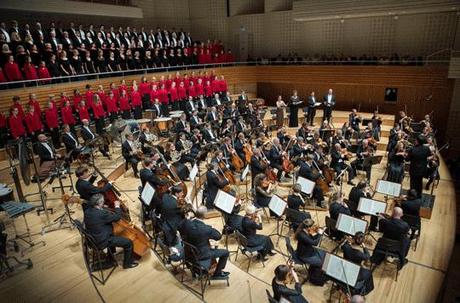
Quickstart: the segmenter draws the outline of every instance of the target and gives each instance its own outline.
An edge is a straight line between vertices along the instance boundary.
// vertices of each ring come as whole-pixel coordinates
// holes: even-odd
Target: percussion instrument
[[[14,199],[13,190],[6,185],[7,184],[0,183],[0,204],[5,203],[3,202],[13,201]]]
[[[153,120],[156,116],[156,113],[154,109],[146,109],[145,112],[146,116],[149,120]]]
[[[168,131],[168,125],[172,119],[170,118],[156,118],[158,119],[154,119],[155,124],[157,127],[159,131],[164,133]]]
[[[170,118],[174,120],[176,120],[180,118],[181,116],[181,114],[170,114]]]
[[[8,216],[11,218],[16,218],[27,213],[32,211],[35,207],[32,205],[28,203],[24,203],[11,201],[8,201],[1,204],[0,203],[0,208],[7,212]]]
[[[171,116],[172,115],[179,115],[179,116],[183,113],[185,112],[181,110],[176,110],[178,111],[171,111],[169,112]]]
[[[136,120],[140,127],[140,129],[142,129],[147,128],[149,123],[151,123],[151,120],[149,119],[138,119]]]

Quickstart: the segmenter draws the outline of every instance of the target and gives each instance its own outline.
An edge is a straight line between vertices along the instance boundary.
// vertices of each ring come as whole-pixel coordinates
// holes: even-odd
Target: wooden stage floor
[[[444,162],[441,163],[441,181],[435,190],[436,200],[431,219],[422,219],[422,235],[416,251],[411,249],[408,256],[409,262],[401,271],[397,282],[394,281],[394,273],[391,266],[380,266],[374,273],[375,290],[366,297],[369,302],[431,303],[435,301],[448,265],[454,241],[456,219],[455,192],[449,173]],[[96,302],[100,300],[89,278],[84,265],[79,235],[77,231],[68,229],[40,234],[41,228],[46,224],[45,215],[37,216],[34,211],[26,215],[36,241],[45,240],[47,246],[36,246],[26,257],[31,258],[34,264],[33,269],[21,271],[0,283],[0,297],[2,302]],[[141,260],[141,265],[128,271],[118,267],[105,286],[98,285],[98,289],[106,302],[197,302],[202,301],[185,287],[164,267],[153,252]],[[277,265],[286,263],[286,259],[280,254],[271,257],[264,267],[258,261],[252,264],[248,274],[246,270],[247,260],[240,255],[237,262],[233,253],[226,269],[231,272],[230,287],[219,281],[213,282],[206,292],[205,302],[267,302],[265,289],[272,290],[270,285],[274,269]],[[133,217],[138,220],[140,203],[137,198],[137,190],[140,180],[133,178],[131,170],[119,178],[116,184],[123,190]],[[303,293],[310,302],[328,302],[331,283],[319,288],[306,282],[303,286]],[[111,172],[117,165],[122,163],[119,148],[114,148],[113,155],[118,159],[110,161],[99,157],[98,166],[106,173]],[[56,209],[52,219],[63,213],[63,208],[58,191],[54,194],[48,186],[48,205]],[[372,169],[372,185],[383,176],[386,159],[380,165]],[[276,229],[276,223],[272,219],[269,224],[264,222],[263,234],[272,234]],[[324,226],[325,211],[312,212],[312,216]],[[213,218],[206,221],[221,231],[222,223],[220,218]],[[73,218],[82,218],[82,213],[78,207],[73,207]],[[330,241],[324,240],[322,246],[329,250],[334,246]],[[21,218],[16,220],[19,232],[24,230],[23,222]],[[36,191],[36,185],[32,184],[24,190],[29,193]],[[277,249],[285,251],[284,239],[280,239]],[[233,251],[237,244],[232,238],[229,242],[229,249]],[[280,194],[286,194],[288,188],[279,187]],[[349,186],[344,184],[344,192],[349,193]],[[408,176],[404,181],[404,188],[408,187]],[[5,215],[2,211],[0,217],[4,219]],[[271,239],[276,243],[277,235]],[[58,186],[57,179],[53,185]]]

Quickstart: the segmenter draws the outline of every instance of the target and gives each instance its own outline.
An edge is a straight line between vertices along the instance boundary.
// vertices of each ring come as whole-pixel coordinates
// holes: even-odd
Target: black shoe
[[[267,253],[269,254],[268,255],[272,256],[276,255],[276,252],[271,251]]]
[[[349,181],[346,183],[352,186],[355,186],[355,183],[351,182],[353,181]]]
[[[136,267],[140,264],[139,263],[135,261],[131,262],[130,264],[124,265],[123,266],[124,269],[128,269]]]
[[[340,186],[340,181],[338,180],[334,183],[336,183],[336,185]]]
[[[214,273],[212,277],[215,278],[224,278],[229,276],[231,274],[228,272],[222,271],[218,273]]]
[[[136,172],[134,175],[135,178],[139,179],[140,178],[138,174]]]

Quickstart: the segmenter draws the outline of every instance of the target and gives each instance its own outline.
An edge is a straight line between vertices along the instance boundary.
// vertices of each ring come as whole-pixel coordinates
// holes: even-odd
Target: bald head
[[[363,297],[360,295],[354,295],[351,299],[350,303],[365,303],[365,301],[364,297]]]
[[[208,211],[206,206],[202,205],[197,208],[196,213],[197,218],[202,219],[204,218]]]
[[[395,207],[393,211],[392,217],[396,219],[400,219],[403,215],[403,210],[399,207]]]

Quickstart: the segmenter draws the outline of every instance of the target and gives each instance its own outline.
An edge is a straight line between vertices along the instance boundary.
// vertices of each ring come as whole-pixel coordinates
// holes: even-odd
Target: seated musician
[[[187,102],[185,104],[185,113],[188,115],[186,116],[191,116],[192,112],[198,109],[198,106],[196,105],[194,100],[192,96],[189,96]]]
[[[151,155],[153,151],[151,146],[153,142],[157,140],[157,136],[150,132],[150,131],[149,127],[144,127],[139,135],[139,141],[141,145],[141,150],[144,155]]]
[[[245,133],[238,133],[237,137],[234,143],[234,148],[239,157],[244,161],[245,161],[246,155],[244,151],[244,144],[246,144],[246,140],[244,134]]]
[[[379,118],[379,113],[377,109],[375,110],[374,111],[373,115],[371,118],[372,127],[373,131],[373,138],[377,141],[379,141],[380,140],[381,128],[382,121],[380,117]]]
[[[292,209],[297,211],[300,213],[294,218],[287,218],[289,221],[293,223],[293,227],[296,228],[300,223],[306,219],[311,218],[311,216],[308,212],[304,212],[300,210],[300,207],[302,207],[305,205],[305,201],[301,193],[301,188],[300,184],[296,183],[292,188],[292,193],[288,195],[287,200],[287,205],[289,209]]]
[[[299,161],[300,163],[300,168],[298,172],[298,175],[311,181],[316,182],[317,179],[321,177],[320,173],[317,170],[313,163],[313,157],[309,154],[303,161]],[[316,184],[314,187],[312,194],[314,199],[316,199],[318,207],[325,208],[327,207],[324,198],[324,194],[322,189]]]
[[[262,173],[255,176],[254,184],[255,190],[254,205],[258,208],[264,207],[268,207],[270,201],[273,195],[274,189],[271,182],[268,180],[267,176],[263,173]]]
[[[226,234],[230,234],[237,230],[241,232],[242,230],[242,223],[243,217],[239,213],[241,209],[241,199],[237,199],[231,213],[229,214],[222,212],[222,217],[223,215],[225,226],[224,224],[223,233]],[[235,195],[234,191],[230,191],[230,194]]]
[[[369,163],[365,163],[365,159],[369,158],[369,157],[373,156],[374,152],[373,148],[369,143],[367,139],[364,139],[358,146],[358,148],[356,152],[357,159],[351,162],[351,165],[354,170],[359,169],[363,169],[366,173],[366,178],[371,181],[371,173],[372,165]]]
[[[351,216],[351,212],[347,205],[344,201],[343,198],[343,194],[340,192],[335,192],[330,196],[329,213],[330,217],[335,221],[337,221],[340,214],[343,214]],[[342,239],[344,235],[342,232],[338,231],[334,231],[332,234],[336,239],[340,241]]]
[[[112,223],[116,222],[122,218],[122,213],[119,200],[114,202],[115,208],[114,213],[104,209],[104,196],[101,194],[94,194],[87,202],[88,207],[84,211],[84,222],[86,231],[93,237],[100,249],[108,248],[114,251],[118,247],[122,247],[124,251],[123,269],[127,269],[137,267],[138,263],[132,259],[133,245],[132,241],[126,238],[113,235],[113,228]]]
[[[246,214],[242,222],[242,234],[247,238],[248,242],[248,247],[260,247],[257,258],[260,260],[267,261],[268,259],[266,258],[267,254],[271,256],[277,254],[273,251],[274,247],[273,244],[269,236],[265,235],[257,234],[257,230],[263,230],[262,220],[259,212],[257,212],[256,206],[252,205],[248,205],[245,210]]]
[[[248,130],[248,128],[244,122],[244,120],[242,116],[241,115],[238,119],[238,121],[235,126],[236,126],[236,130],[238,133],[241,132],[246,133],[244,132]]]
[[[407,196],[407,199],[400,202],[399,205],[403,211],[404,215],[403,214],[402,220],[406,221],[410,225],[411,231],[411,239],[414,235],[415,230],[420,229],[421,225],[420,210],[422,204],[422,200],[418,196],[416,189],[410,189]]]
[[[287,300],[292,303],[308,303],[308,301],[303,297],[302,292],[302,286],[296,273],[293,266],[283,264],[279,265],[275,268],[275,276],[272,281],[272,288],[274,295],[274,299],[278,302],[280,302],[281,297]],[[287,286],[291,281],[289,274],[291,275],[295,282],[295,289],[288,288]]]
[[[343,135],[346,140],[350,140],[355,137],[356,132],[355,131],[354,129],[350,127],[349,123],[347,120],[342,126],[341,130]]]
[[[277,135],[278,140],[279,138],[280,143],[282,146],[286,146],[291,139],[291,137],[287,132],[285,127],[282,127],[278,130]]]
[[[141,150],[138,150],[137,144],[134,140],[134,138],[132,134],[126,134],[125,136],[126,140],[122,143],[122,154],[126,162],[125,167],[126,170],[128,168],[128,164],[131,164],[134,174],[134,178],[139,178],[138,171],[138,164],[140,160],[138,153]]]
[[[213,125],[217,123],[219,119],[219,113],[218,115],[216,107],[213,106],[208,113],[206,117],[206,121],[209,123],[213,124]]]
[[[369,252],[364,243],[365,238],[365,234],[362,232],[357,232],[354,236],[352,240],[348,239],[345,240],[341,247],[343,252],[343,257],[347,260],[352,262],[358,265],[362,265],[362,263],[367,261],[371,258]],[[356,294],[365,295],[369,294],[374,288],[374,284],[372,275],[372,271],[368,269],[361,266],[360,269],[356,285],[352,289],[352,295]]]
[[[93,185],[93,184],[97,177],[96,173],[91,174],[87,166],[81,166],[76,169],[75,174],[78,179],[75,186],[78,193],[83,200],[88,201],[94,194],[103,193],[107,192],[113,185],[109,182],[102,188]]]
[[[229,255],[229,250],[213,248],[209,242],[211,240],[219,241],[223,236],[215,229],[209,225],[205,224],[203,220],[205,219],[207,212],[207,208],[204,206],[199,206],[196,212],[196,217],[191,219],[184,220],[179,229],[183,239],[197,248],[198,252],[198,263],[208,270],[211,266],[213,259],[218,259],[217,265],[213,275],[216,278],[222,278],[227,277],[230,273],[222,270],[225,268]]]
[[[185,113],[182,113],[179,120],[177,122],[175,126],[175,131],[177,134],[181,132],[185,132],[190,133],[190,127],[187,122],[187,118]]]
[[[189,140],[187,140],[187,136],[185,132],[180,132],[178,135],[177,140],[175,144],[176,150],[181,154],[180,161],[182,163],[189,163],[193,166],[195,162],[195,158],[190,154],[193,143]]]
[[[153,103],[151,108],[152,108],[154,112],[154,116],[157,118],[164,117],[164,115],[165,115],[162,107],[160,103],[158,98],[155,98],[154,103]]]
[[[186,180],[189,178],[190,172],[188,168],[185,164],[180,161],[181,159],[181,154],[177,151],[174,143],[170,142],[169,141],[166,145],[164,155],[165,158],[168,163],[173,165],[177,173],[178,177],[182,180]]]
[[[322,250],[315,247],[319,245],[323,231],[321,228],[315,228],[313,219],[306,219],[300,224],[295,233],[294,237],[298,242],[296,252],[298,258],[303,262],[310,265],[312,267],[320,268],[326,253]]]
[[[358,133],[358,137],[359,136],[360,130],[360,124],[362,120],[360,116],[357,114],[357,110],[356,109],[352,109],[352,111],[349,115],[349,123],[350,127]]]
[[[83,119],[82,122],[83,125],[81,131],[81,135],[85,142],[85,144],[88,144],[91,140],[95,139],[97,135],[91,130],[89,122],[87,119]],[[106,157],[110,160],[111,158],[109,154],[108,153],[109,148],[108,144],[104,143],[99,148],[100,152]]]
[[[391,216],[384,215],[384,218],[379,221],[379,231],[383,233],[382,238],[385,238],[398,241],[400,243],[399,247],[395,253],[397,253],[399,257],[399,261],[398,267],[401,268],[409,261],[406,258],[410,245],[410,241],[408,235],[410,227],[406,222],[402,220],[403,214],[403,210],[399,207],[395,207]],[[380,247],[380,241],[377,241],[377,244],[373,254],[371,257],[371,262],[377,265],[381,263],[385,259],[385,255],[377,251]]]
[[[210,124],[206,122],[205,127],[202,132],[204,140],[208,143],[214,143],[218,141],[218,139],[216,135],[212,129]]]
[[[366,180],[361,180],[359,183],[350,190],[348,198],[348,205],[349,209],[354,217],[360,218],[364,215],[363,214],[357,211],[359,200],[363,197],[367,198],[371,198],[371,194],[370,193],[368,184]]]
[[[50,176],[52,170],[56,168],[55,161],[61,158],[61,154],[56,154],[53,146],[48,142],[48,138],[43,134],[38,134],[38,141],[36,147],[37,152],[40,159],[40,165],[38,173],[38,177],[42,180]]]
[[[168,183],[168,182],[163,180],[159,178],[155,171],[156,167],[155,164],[155,156],[154,158],[150,158],[146,157],[143,161],[143,167],[140,171],[139,176],[140,174],[141,185],[143,189],[144,187],[147,182],[151,185],[157,190],[157,186],[164,185]],[[154,199],[151,203],[150,205],[152,209],[156,209],[157,206],[159,201]],[[157,197],[157,192],[156,190],[154,198]]]
[[[254,188],[254,181],[256,176],[260,174],[264,174],[266,169],[267,168],[269,163],[263,159],[262,153],[260,148],[254,148],[253,151],[253,155],[251,156],[251,160],[250,164],[252,180],[252,185]]]
[[[297,130],[296,135],[296,137],[299,137],[306,138],[310,132],[310,127],[309,129],[308,123],[304,122],[300,125],[302,126]]]
[[[69,125],[64,123],[63,127],[63,131],[62,140],[66,148],[66,151],[69,156],[70,159],[73,160],[77,158],[80,152],[82,146],[80,144],[77,137],[72,133]]]
[[[227,119],[224,124],[220,130],[220,137],[228,137],[232,136],[235,130],[235,128],[232,120],[231,119]]]
[[[165,239],[165,244],[169,246],[173,246],[177,242],[176,237],[177,231],[183,219],[182,215],[181,204],[180,199],[183,199],[183,191],[181,187],[177,186],[172,186],[169,193],[165,193],[159,206],[159,212],[161,216],[162,224],[162,229],[164,233]]]
[[[350,166],[345,163],[345,160],[347,160],[347,155],[343,154],[342,151],[340,144],[336,144],[332,150],[331,153],[331,166],[336,172],[337,176],[341,174],[344,169],[348,172],[348,184],[353,186],[355,185],[352,181],[354,178],[356,174],[355,170]],[[336,182],[339,186],[341,181],[337,178]]]
[[[190,151],[190,155],[195,159],[198,164],[202,159],[196,158],[200,155],[201,151],[201,146],[203,142],[202,134],[201,133],[199,129],[193,129],[192,132],[192,136],[191,134],[190,141],[192,142],[192,146]]]
[[[276,137],[271,141],[273,142],[272,146],[268,155],[268,158],[270,162],[270,166],[275,169],[277,169],[277,180],[280,181],[284,171],[282,167],[283,156],[287,157],[287,155],[286,151],[283,151],[283,148],[280,143],[279,139]],[[285,177],[288,178],[290,174],[286,174]]]
[[[297,160],[306,155],[309,150],[309,146],[306,145],[303,137],[297,137],[295,145],[294,143],[293,145],[290,153],[292,161]]]
[[[223,100],[221,100],[219,94],[216,93],[214,96],[214,99],[212,101],[212,105],[215,107],[223,105]]]
[[[205,99],[203,95],[200,95],[198,100],[197,102],[199,111],[201,112],[205,112],[208,106],[207,100]]]
[[[341,148],[348,148],[351,144],[348,140],[344,138],[343,134],[341,129],[338,129],[334,135],[331,140],[332,145],[339,144],[341,145]]]
[[[216,196],[219,189],[222,189],[230,183],[228,181],[220,172],[219,164],[216,162],[211,162],[209,166],[208,171],[206,174],[207,193],[206,202],[206,206],[210,209],[214,208],[214,201]]]
[[[236,106],[235,103],[231,103],[229,106],[227,105],[224,110],[223,114],[224,119],[227,119],[236,120],[239,116],[240,115]]]
[[[194,110],[193,112],[192,110],[192,114],[190,118],[190,127],[193,129],[200,127],[202,123],[202,121],[198,114],[198,110]]]

